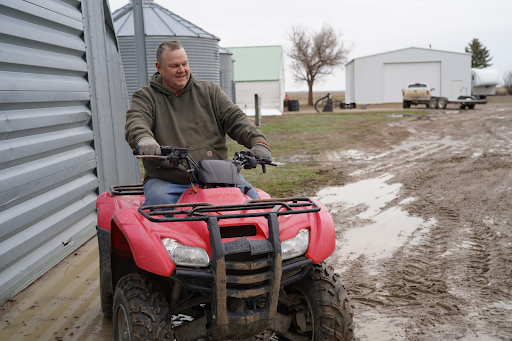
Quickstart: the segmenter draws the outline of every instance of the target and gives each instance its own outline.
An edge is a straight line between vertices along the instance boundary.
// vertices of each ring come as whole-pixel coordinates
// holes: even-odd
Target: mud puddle
[[[99,265],[97,239],[93,238],[26,289],[20,294],[14,298],[15,303],[7,303],[8,311],[2,314],[2,323],[0,327],[0,340],[4,341],[33,340],[47,341],[64,340],[74,341],[99,340],[113,340],[111,319],[104,318],[100,307],[99,276]]]
[[[336,229],[338,233],[338,244],[333,257],[339,262],[355,259],[363,255],[371,262],[391,256],[393,252],[406,243],[416,231],[424,233],[435,223],[434,219],[427,221],[417,217],[410,216],[401,206],[414,201],[412,197],[404,199],[396,205],[383,209],[390,202],[398,197],[399,190],[402,184],[397,183],[389,184],[385,183],[394,177],[390,173],[377,178],[364,180],[341,187],[330,187],[323,189],[317,193],[317,199],[329,207],[337,222]],[[344,271],[342,266],[339,270]]]
[[[360,315],[361,322],[356,320],[356,328],[359,340],[384,341],[392,340],[397,341],[407,340],[405,334],[404,327],[407,321],[406,319],[385,317],[378,314],[367,312],[365,312]]]
[[[385,174],[376,178],[367,179],[340,187],[330,187],[323,189],[317,193],[317,199],[329,207],[333,216],[337,233],[336,250],[328,261],[335,269],[343,275],[355,261],[364,260],[358,269],[360,276],[363,272],[377,287],[381,285],[379,281],[379,275],[384,269],[383,261],[392,257],[393,253],[405,245],[415,243],[435,225],[436,219],[426,221],[418,217],[410,216],[403,206],[416,200],[412,196],[398,202],[397,200],[402,183],[387,183],[395,177],[391,174]],[[399,318],[391,318],[373,311],[360,311],[353,316],[356,327],[356,337],[360,340],[406,340],[404,326],[407,319]],[[367,300],[363,295],[355,299],[371,304],[372,300]]]

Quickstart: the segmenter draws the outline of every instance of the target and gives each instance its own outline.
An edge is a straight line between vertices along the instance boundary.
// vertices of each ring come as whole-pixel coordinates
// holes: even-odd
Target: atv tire
[[[101,308],[105,317],[110,318],[112,318],[113,314],[113,295],[104,293],[100,285],[100,298]]]
[[[151,276],[136,274],[129,274],[121,279],[118,283],[115,292],[113,306],[113,313],[114,341],[162,340],[174,340],[174,336],[171,328],[171,317],[169,313],[168,303],[164,297],[162,288],[158,284]]]
[[[338,341],[349,341],[353,339],[353,314],[347,294],[338,274],[334,272],[333,268],[322,263],[313,265],[309,272],[304,278],[297,282],[285,287],[287,295],[296,303],[301,302],[287,307],[283,306],[279,307],[280,312],[292,316],[292,322],[288,332],[284,335],[279,336],[279,340]]]

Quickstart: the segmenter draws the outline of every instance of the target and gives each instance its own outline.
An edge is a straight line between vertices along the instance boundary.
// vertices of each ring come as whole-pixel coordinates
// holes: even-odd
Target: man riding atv
[[[113,186],[110,192],[101,193],[97,199],[98,224],[97,229],[100,259],[100,290],[101,306],[105,315],[113,318],[115,341],[174,340],[178,341],[211,340],[219,341],[249,338],[270,329],[280,340],[297,341],[348,341],[353,339],[353,316],[347,293],[337,273],[323,262],[335,251],[335,235],[334,224],[327,208],[318,201],[307,198],[272,198],[266,193],[249,185],[240,174],[240,170],[273,165],[265,137],[214,83],[195,80],[189,69],[186,54],[179,42],[165,42],[158,48],[157,71],[152,77],[150,84],[134,93],[126,124],[126,140],[143,161],[146,173],[143,191],[140,185]],[[236,152],[232,162],[227,161],[226,133],[251,151]]]
[[[265,137],[238,106],[233,103],[217,84],[206,81],[196,80],[190,69],[186,52],[179,41],[168,41],[161,44],[157,51],[156,73],[150,78],[150,84],[133,93],[131,104],[126,116],[126,139],[132,148],[138,148],[140,155],[160,155],[160,146],[188,147],[188,154],[195,160],[226,160],[228,156],[228,148],[226,144],[226,134],[261,157],[270,158],[271,152]],[[160,160],[143,159],[145,174],[144,182],[145,204],[174,204],[191,183],[190,175],[182,167],[174,168],[167,163]],[[240,176],[241,183],[240,188],[251,198],[258,199],[256,191]]]

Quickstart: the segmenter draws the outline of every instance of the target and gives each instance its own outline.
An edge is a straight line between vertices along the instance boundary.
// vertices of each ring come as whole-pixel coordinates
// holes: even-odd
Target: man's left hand
[[[252,146],[251,150],[255,155],[263,158],[270,159],[271,157],[271,151],[269,145],[264,142],[257,142]]]

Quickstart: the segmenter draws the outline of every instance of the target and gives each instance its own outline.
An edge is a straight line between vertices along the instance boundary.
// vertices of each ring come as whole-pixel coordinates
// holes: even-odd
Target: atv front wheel
[[[149,276],[145,276],[138,274],[129,274],[121,279],[118,283],[116,288],[114,298],[113,313],[114,341],[156,340],[175,340],[171,328],[171,317],[169,313],[168,304],[164,296],[161,287]]]
[[[332,267],[322,264],[312,265],[311,271],[301,280],[286,287],[285,286],[286,296],[278,308],[279,312],[293,317],[288,332],[284,335],[279,336],[279,340],[330,341],[348,341],[353,339],[353,314],[347,294],[338,274],[335,273]]]

